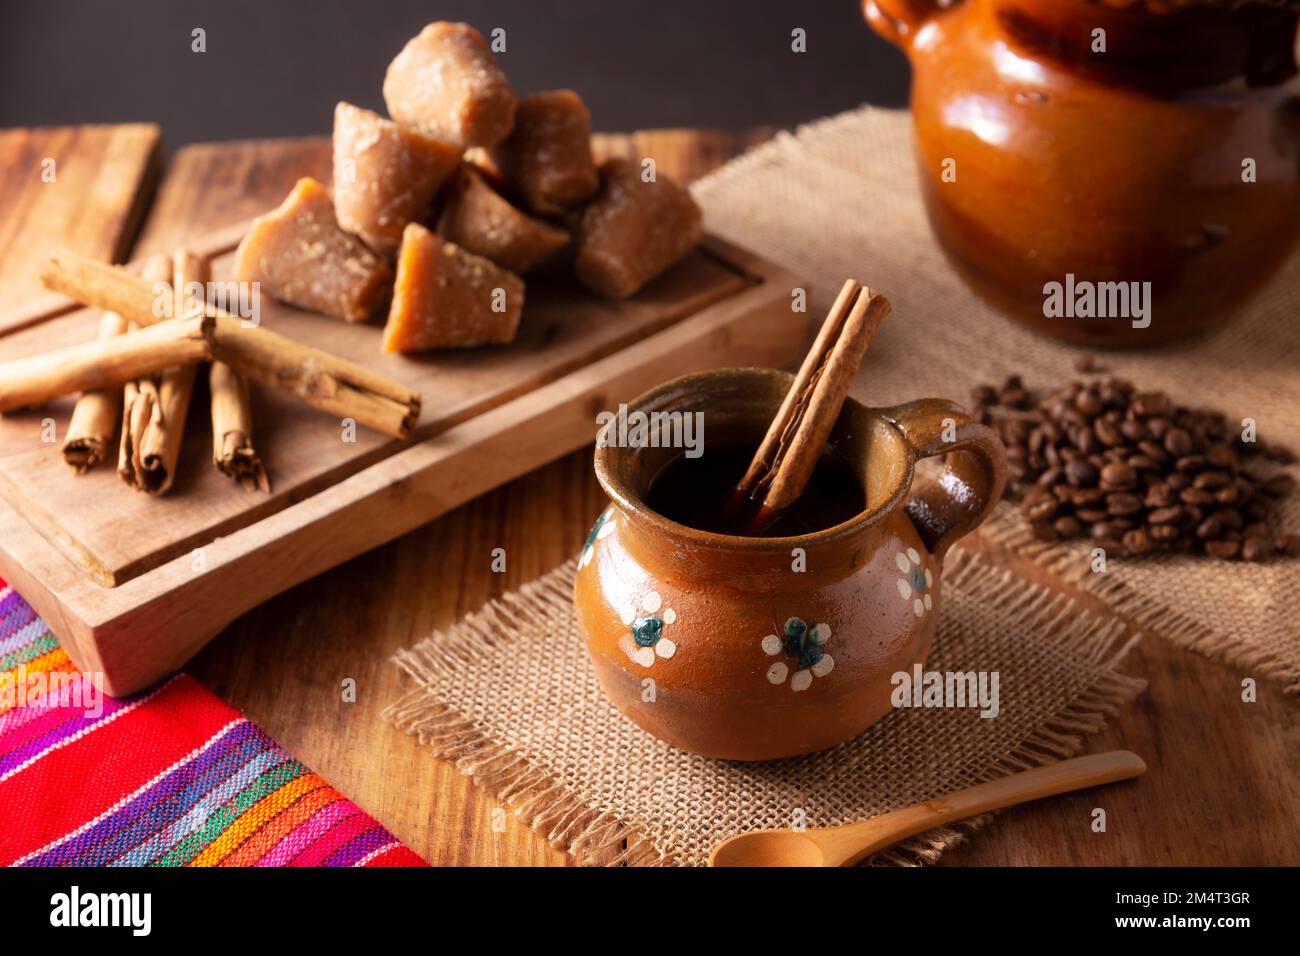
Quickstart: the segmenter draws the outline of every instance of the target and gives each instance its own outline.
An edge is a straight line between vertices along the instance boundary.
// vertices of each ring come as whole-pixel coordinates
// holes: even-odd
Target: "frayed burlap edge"
[[[491,732],[430,695],[435,673],[469,665],[499,642],[548,624],[570,610],[576,561],[570,561],[523,587],[491,602],[444,631],[437,632],[392,658],[418,685],[383,711],[383,716],[494,795],[553,847],[566,852],[580,865],[681,865],[681,860],[655,846],[652,836],[637,831],[612,813],[589,805],[580,795],[556,781],[510,744],[494,739]],[[1076,602],[1038,586],[1030,586],[1007,570],[994,568],[975,554],[952,554],[947,586],[969,590],[975,599],[1005,605],[1028,626],[1054,625],[1066,652],[1083,655],[1101,667],[1098,677],[1066,706],[981,776],[987,780],[1065,759],[1081,751],[1084,736],[1104,730],[1106,719],[1145,688],[1145,680],[1119,673],[1118,666],[1139,637],[1119,623],[1105,621],[1076,606]],[[986,814],[914,837],[869,858],[868,865],[923,865],[936,862],[945,850],[958,845],[993,819],[994,814]]]
[[[1069,546],[1037,539],[1012,506],[1005,503],[980,532],[996,546],[1030,559],[1066,584],[1099,598],[1115,613],[1136,628],[1149,632],[1212,660],[1255,673],[1278,682],[1287,696],[1300,697],[1300,668],[1264,649],[1248,645],[1221,633],[1168,605],[1152,600],[1150,595],[1141,594],[1115,574],[1092,574],[1090,568]]]

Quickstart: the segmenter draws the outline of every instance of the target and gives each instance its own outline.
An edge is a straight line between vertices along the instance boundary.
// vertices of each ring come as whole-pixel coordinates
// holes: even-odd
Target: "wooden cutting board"
[[[708,239],[700,249],[626,303],[603,302],[563,278],[530,283],[520,336],[511,347],[415,356],[386,355],[379,349],[380,325],[354,325],[262,300],[262,325],[374,368],[421,391],[424,410],[412,440],[401,443],[359,427],[353,440],[340,421],[276,393],[255,389],[256,442],[271,475],[273,493],[246,492],[213,469],[205,393],[196,393],[175,486],[164,499],[130,491],[106,464],[81,477],[70,474],[58,451],[73,398],[0,417],[0,572],[37,608],[81,668],[103,673],[109,693],[130,693],[176,668],[235,616],[288,587],[416,527],[482,493],[594,440],[597,412],[613,408],[654,384],[692,370],[725,365],[788,364],[806,341],[808,317],[789,308],[798,277],[720,240]],[[94,338],[100,316],[54,296],[0,316],[0,361]],[[226,277],[243,223],[203,236],[178,237],[187,247],[214,257],[214,279]]]

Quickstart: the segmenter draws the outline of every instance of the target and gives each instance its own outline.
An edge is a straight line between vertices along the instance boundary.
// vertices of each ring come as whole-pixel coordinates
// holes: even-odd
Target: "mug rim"
[[[904,455],[904,467],[896,484],[877,505],[865,509],[842,522],[820,530],[791,536],[748,536],[706,531],[673,520],[656,511],[614,471],[612,456],[625,448],[602,443],[602,437],[614,422],[607,423],[597,433],[594,466],[598,483],[617,507],[661,532],[699,547],[756,553],[787,552],[796,547],[820,546],[846,540],[870,528],[896,509],[911,487],[916,461],[915,452],[892,420],[882,414],[882,409],[865,405],[849,396],[844,403],[887,425],[896,435]],[[627,412],[649,410],[671,393],[681,393],[687,386],[702,392],[723,377],[746,377],[782,380],[787,391],[794,378],[793,373],[779,369],[756,367],[728,367],[688,373],[662,383],[626,403]],[[854,474],[860,481],[863,477],[855,468]]]

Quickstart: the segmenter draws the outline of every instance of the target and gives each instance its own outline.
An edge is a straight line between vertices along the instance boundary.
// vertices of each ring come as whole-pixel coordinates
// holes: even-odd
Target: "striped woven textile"
[[[107,698],[79,673],[32,608],[0,580],[0,864],[16,866],[417,866],[425,863],[367,814],[282,749],[260,729],[183,673],[148,691],[126,699]]]

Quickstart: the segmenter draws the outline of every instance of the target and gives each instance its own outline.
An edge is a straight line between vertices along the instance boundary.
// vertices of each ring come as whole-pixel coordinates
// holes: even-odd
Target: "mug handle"
[[[982,523],[1002,496],[1007,474],[1005,447],[992,429],[975,421],[956,403],[938,399],[923,399],[882,410],[881,414],[900,431],[915,460],[946,455],[946,468],[935,483],[913,495],[905,508],[926,545],[940,561],[951,545]]]
[[[946,9],[938,0],[863,0],[862,5],[863,16],[874,31],[885,39],[906,50],[915,34],[932,17]]]

